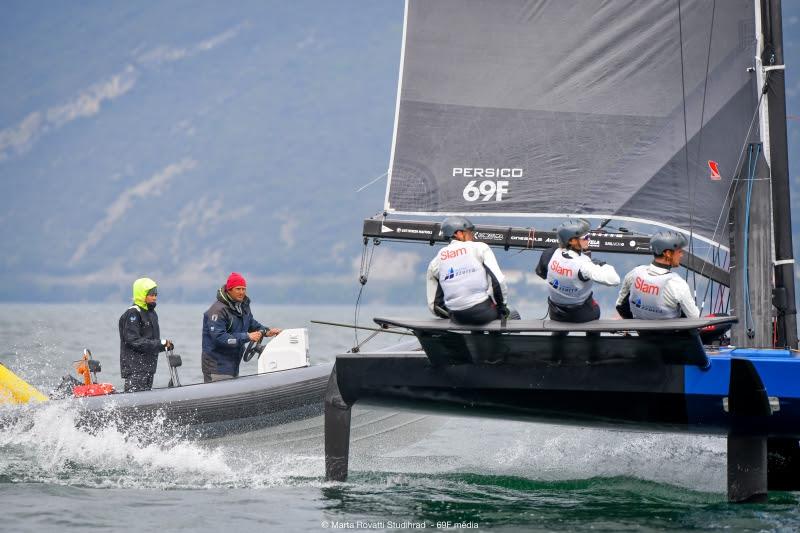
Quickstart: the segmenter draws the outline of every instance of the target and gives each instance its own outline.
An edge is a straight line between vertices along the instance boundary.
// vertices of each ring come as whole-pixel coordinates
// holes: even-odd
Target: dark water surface
[[[141,531],[189,529],[199,531],[320,531],[326,529],[377,530],[486,530],[517,531],[590,530],[608,531],[667,530],[796,531],[800,528],[800,493],[773,493],[766,505],[731,505],[725,502],[725,440],[709,437],[619,432],[494,420],[437,417],[372,409],[354,409],[350,477],[347,483],[325,483],[321,418],[237,436],[205,441],[181,440],[161,434],[161,421],[155,420],[144,429],[148,438],[109,428],[90,435],[75,428],[71,412],[55,403],[0,433],[0,531],[116,531],[128,528]],[[103,379],[119,384],[117,320],[125,305],[0,305],[0,360],[44,391],[50,391],[86,346],[103,362]],[[352,322],[352,307],[254,308],[260,321],[279,327],[310,327],[312,361],[325,362],[354,344],[353,332],[308,324],[309,319]],[[204,305],[165,306],[159,308],[163,336],[173,339],[184,360],[182,382],[199,381],[200,324]],[[368,308],[361,310],[362,324],[374,315],[424,316],[424,310],[407,308]],[[155,385],[164,386],[168,376],[162,360]],[[393,335],[367,345],[391,344],[401,339]]]

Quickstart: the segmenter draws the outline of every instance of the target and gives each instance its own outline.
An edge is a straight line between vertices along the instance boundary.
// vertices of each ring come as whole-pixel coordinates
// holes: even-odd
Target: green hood
[[[147,310],[147,305],[145,301],[148,291],[157,286],[156,282],[149,278],[139,278],[133,284],[133,303],[144,310]]]

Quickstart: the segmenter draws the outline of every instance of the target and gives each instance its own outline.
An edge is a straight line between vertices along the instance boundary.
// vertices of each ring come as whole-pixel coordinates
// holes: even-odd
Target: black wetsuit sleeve
[[[493,272],[484,264],[484,268],[490,279],[492,287],[492,293],[494,301],[497,306],[501,308],[506,305],[503,296],[502,288],[499,282]]]
[[[436,294],[434,300],[434,305],[433,309],[435,315],[444,318],[449,318],[449,311],[445,305],[444,300],[444,296],[443,291],[440,284],[437,283],[437,287]]]
[[[553,255],[558,248],[554,246],[553,248],[549,248],[543,251],[539,259],[539,261],[535,269],[535,273],[542,279],[547,279],[548,265]]]
[[[620,316],[625,319],[634,319],[630,307],[630,303],[629,298],[625,297],[622,304],[616,306],[616,309]]]

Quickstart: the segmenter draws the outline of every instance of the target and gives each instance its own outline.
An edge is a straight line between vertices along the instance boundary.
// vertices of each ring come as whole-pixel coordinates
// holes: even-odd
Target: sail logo
[[[454,250],[443,249],[440,254],[440,259],[442,261],[451,259],[456,258],[467,253],[466,248],[458,248]]]
[[[519,168],[468,168],[454,167],[452,170],[452,177],[479,178],[519,178],[523,177],[523,169]]]
[[[503,195],[509,193],[509,182],[506,180],[500,180],[496,181],[486,180],[482,181],[478,184],[477,180],[472,180],[467,183],[462,192],[463,198],[468,202],[473,202],[479,199],[484,202],[486,202],[493,199],[498,202],[503,200]]]
[[[634,287],[642,293],[656,296],[660,294],[660,290],[658,286],[649,283],[643,279],[637,276],[634,283]]]
[[[557,262],[559,261],[553,260],[549,266],[551,271],[559,275],[570,277],[572,277],[573,273],[572,269],[562,266]]]
[[[569,294],[577,292],[579,288],[568,285],[561,284],[558,279],[554,279],[549,283],[554,289],[560,291],[558,292]]]
[[[716,181],[721,180],[721,175],[719,171],[718,163],[716,161],[708,160],[708,166],[710,170],[710,179]]]
[[[483,203],[492,200],[499,202],[503,200],[503,196],[509,193],[509,178],[523,178],[523,168],[480,168],[452,167],[452,177],[473,178],[483,178],[482,180],[474,179],[470,180],[464,188],[462,192],[463,198],[468,202],[474,202],[480,199]],[[488,178],[506,178],[504,179],[486,179]]]
[[[642,299],[639,297],[632,300],[634,307],[641,310],[654,313],[663,314],[663,310],[658,307],[644,304]]]
[[[473,273],[479,271],[473,267],[466,267],[456,268],[450,267],[447,272],[442,281],[447,281],[452,280],[457,277]]]
[[[499,233],[492,233],[476,232],[475,237],[479,240],[484,241],[491,240],[500,241],[504,239],[504,235]]]

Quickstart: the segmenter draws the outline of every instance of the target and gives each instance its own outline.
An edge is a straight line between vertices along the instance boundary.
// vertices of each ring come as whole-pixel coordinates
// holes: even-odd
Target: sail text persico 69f
[[[452,167],[452,177],[479,178],[519,178],[523,177],[523,168],[480,168]]]

